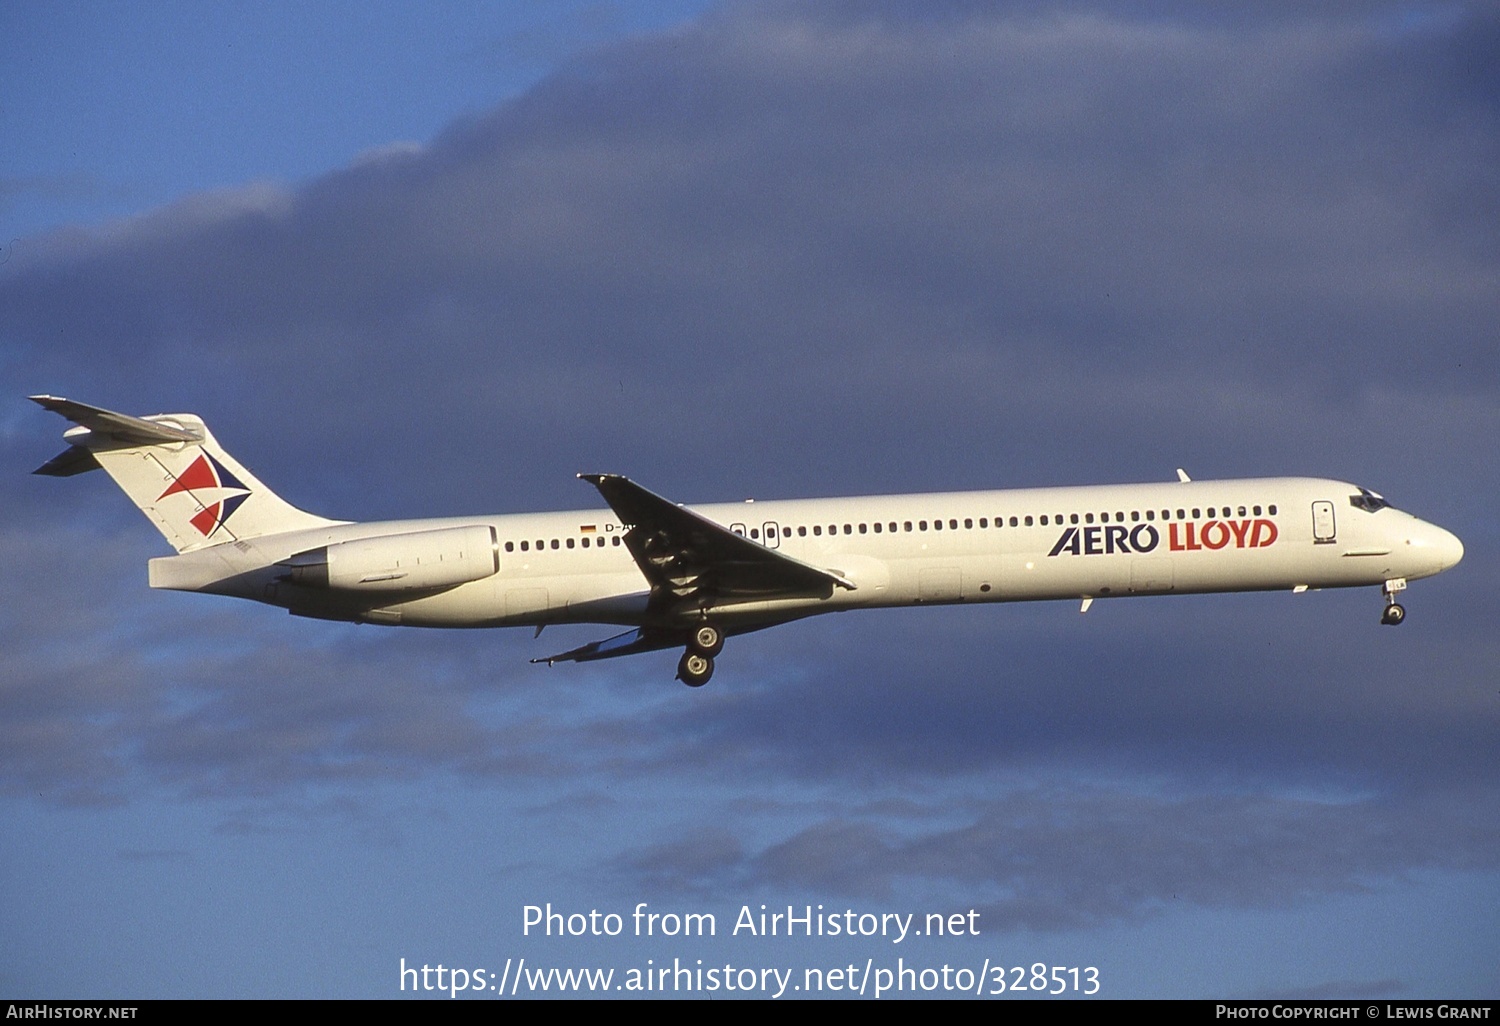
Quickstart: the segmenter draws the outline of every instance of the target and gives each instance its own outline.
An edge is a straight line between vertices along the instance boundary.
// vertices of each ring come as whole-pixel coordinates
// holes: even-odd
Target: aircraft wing
[[[691,632],[690,628],[646,627],[637,628],[554,655],[530,660],[533,664],[545,663],[551,665],[557,662],[587,662],[670,648],[680,648],[687,644]],[[725,631],[726,636],[737,636],[765,629],[787,621],[771,621],[762,623],[742,624]]]
[[[578,475],[595,486],[628,529],[624,541],[653,590],[653,605],[668,606],[685,605],[707,608],[722,600],[830,595],[834,588],[855,589],[853,582],[744,537],[692,511],[671,502],[619,475]]]
[[[532,664],[575,661],[582,662],[611,658],[684,645],[689,631],[682,629],[664,629],[643,627],[634,629],[601,641],[592,642],[580,647],[548,657],[532,659]]]

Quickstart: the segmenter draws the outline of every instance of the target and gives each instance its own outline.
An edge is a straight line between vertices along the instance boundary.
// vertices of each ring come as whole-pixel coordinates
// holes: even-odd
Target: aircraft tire
[[[686,652],[679,663],[678,672],[678,678],[689,687],[700,687],[707,683],[712,676],[714,669],[714,663],[711,657],[695,651]]]
[[[1381,619],[1382,624],[1386,625],[1397,626],[1404,622],[1405,616],[1405,608],[1396,602],[1386,607]]]
[[[722,630],[715,625],[704,623],[695,628],[691,636],[689,648],[693,651],[712,659],[720,653],[724,646],[725,638]]]

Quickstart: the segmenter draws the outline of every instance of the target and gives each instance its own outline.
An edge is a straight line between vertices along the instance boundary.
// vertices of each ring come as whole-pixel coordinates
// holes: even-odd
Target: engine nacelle
[[[499,571],[499,548],[494,527],[477,525],[373,537],[327,545],[295,554],[277,565],[287,568],[289,581],[303,586],[328,590],[379,593],[444,589],[489,577]]]

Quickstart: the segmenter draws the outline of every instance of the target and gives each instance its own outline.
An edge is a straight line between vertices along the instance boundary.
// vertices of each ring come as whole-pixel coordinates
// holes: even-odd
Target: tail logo
[[[250,495],[250,490],[219,462],[204,451],[158,498],[158,502],[174,494],[187,493],[204,507],[189,520],[206,539],[218,530]]]

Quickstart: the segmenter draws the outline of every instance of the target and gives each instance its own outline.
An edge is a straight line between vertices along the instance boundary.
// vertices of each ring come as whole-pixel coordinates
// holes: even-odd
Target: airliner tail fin
[[[70,476],[102,467],[156,526],[179,553],[225,542],[339,523],[297,509],[272,492],[220,447],[200,418],[190,414],[163,414],[140,418],[52,396],[31,396],[31,400],[76,424],[63,434],[70,447],[34,472],[51,476]]]

